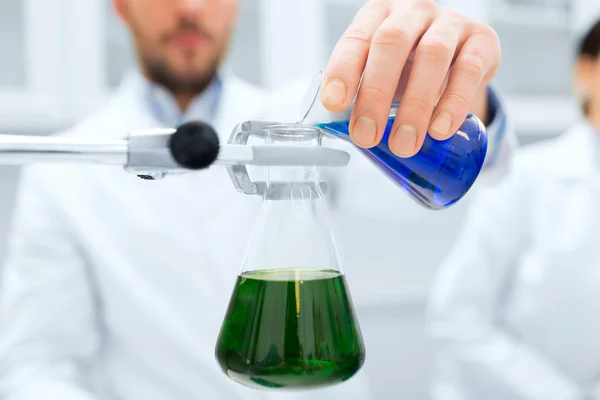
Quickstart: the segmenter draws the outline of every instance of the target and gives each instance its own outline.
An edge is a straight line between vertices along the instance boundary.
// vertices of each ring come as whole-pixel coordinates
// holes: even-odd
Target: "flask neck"
[[[331,228],[320,175],[318,167],[308,166],[268,166],[267,172],[266,186],[259,214],[243,265],[243,271],[263,269],[271,270],[284,269],[341,270],[337,249]],[[286,126],[282,125],[266,133],[266,144],[298,146],[317,146],[321,144],[322,133],[318,129],[303,127],[294,124]],[[302,132],[294,132],[295,128]]]
[[[314,166],[267,166],[266,181],[265,200],[286,200],[317,199],[323,197],[323,189],[320,181],[319,168]],[[321,146],[322,142],[322,131],[309,127],[304,127],[295,125],[280,125],[274,128],[270,128],[267,133],[265,139],[265,143],[269,145],[310,146]]]
[[[242,272],[254,270],[292,270],[296,269],[311,270],[333,270],[342,272],[337,248],[330,224],[326,203],[322,197],[322,191],[313,189],[299,189],[297,185],[287,186],[288,192],[284,194],[277,192],[274,185],[263,200],[251,239],[243,263]]]

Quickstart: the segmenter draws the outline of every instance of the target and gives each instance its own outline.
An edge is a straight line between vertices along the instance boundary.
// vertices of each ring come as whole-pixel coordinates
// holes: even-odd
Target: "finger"
[[[357,91],[367,58],[372,37],[379,26],[388,14],[389,10],[381,6],[382,2],[370,1],[360,10],[337,44],[331,56],[323,77],[323,89],[321,93],[321,101],[324,107],[333,112],[341,112],[347,109],[354,98]]]
[[[414,58],[408,85],[400,104],[389,141],[390,148],[394,154],[403,157],[410,157],[417,153],[421,147],[428,129],[434,109],[457,49],[461,40],[466,34],[465,24],[457,17],[446,13],[437,18],[426,32],[415,49]]]
[[[443,140],[453,135],[461,126],[470,110],[473,101],[481,85],[485,84],[488,76],[493,76],[499,62],[499,47],[494,41],[493,36],[482,33],[470,36],[461,48],[454,64],[451,69],[448,85],[436,107],[433,113],[433,119],[429,131],[433,137]]]
[[[434,16],[435,5],[431,2],[431,6],[408,8],[409,2],[404,9],[396,9],[381,25],[374,35],[353,112],[350,133],[353,142],[362,147],[371,147],[377,145],[381,139],[387,126],[392,101],[397,90],[401,75],[411,51],[433,20]]]

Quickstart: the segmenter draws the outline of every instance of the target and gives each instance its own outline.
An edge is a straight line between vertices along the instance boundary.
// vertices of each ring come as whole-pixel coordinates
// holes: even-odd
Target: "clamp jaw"
[[[266,162],[260,162],[233,164],[226,167],[234,187],[240,192],[251,195],[263,195],[266,187],[266,181],[253,182],[248,173],[247,165],[284,166],[318,166],[340,167],[345,166],[349,163],[350,155],[344,151],[320,146],[322,134],[320,130],[314,127],[295,124],[286,124],[264,121],[245,121],[235,126],[228,143],[229,146],[243,146],[247,148],[252,148],[255,153],[255,161],[262,159]],[[319,145],[309,146],[305,145],[299,146],[271,145],[247,146],[250,136],[268,139],[270,134],[276,134],[278,143],[287,141],[297,142],[299,138],[306,137],[316,139]],[[326,186],[321,182],[322,189],[326,191]]]

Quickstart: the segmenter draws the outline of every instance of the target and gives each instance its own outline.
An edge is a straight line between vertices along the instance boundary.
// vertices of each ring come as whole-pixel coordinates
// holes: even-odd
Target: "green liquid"
[[[232,379],[242,384],[256,388],[306,389],[330,386],[348,380],[362,367],[365,357],[364,345],[344,276],[337,271],[325,270],[266,270],[245,273],[239,276],[221,329],[216,348],[216,357],[223,371]]]

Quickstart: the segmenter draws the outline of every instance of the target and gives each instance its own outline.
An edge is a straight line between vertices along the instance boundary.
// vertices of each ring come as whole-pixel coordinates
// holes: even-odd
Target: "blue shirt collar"
[[[191,102],[186,112],[182,113],[179,108],[175,98],[171,92],[163,86],[150,81],[138,71],[136,72],[142,81],[142,88],[143,100],[151,114],[155,118],[166,127],[176,127],[186,122],[195,121],[213,122],[222,90],[222,79],[218,75],[203,92],[196,96]]]

